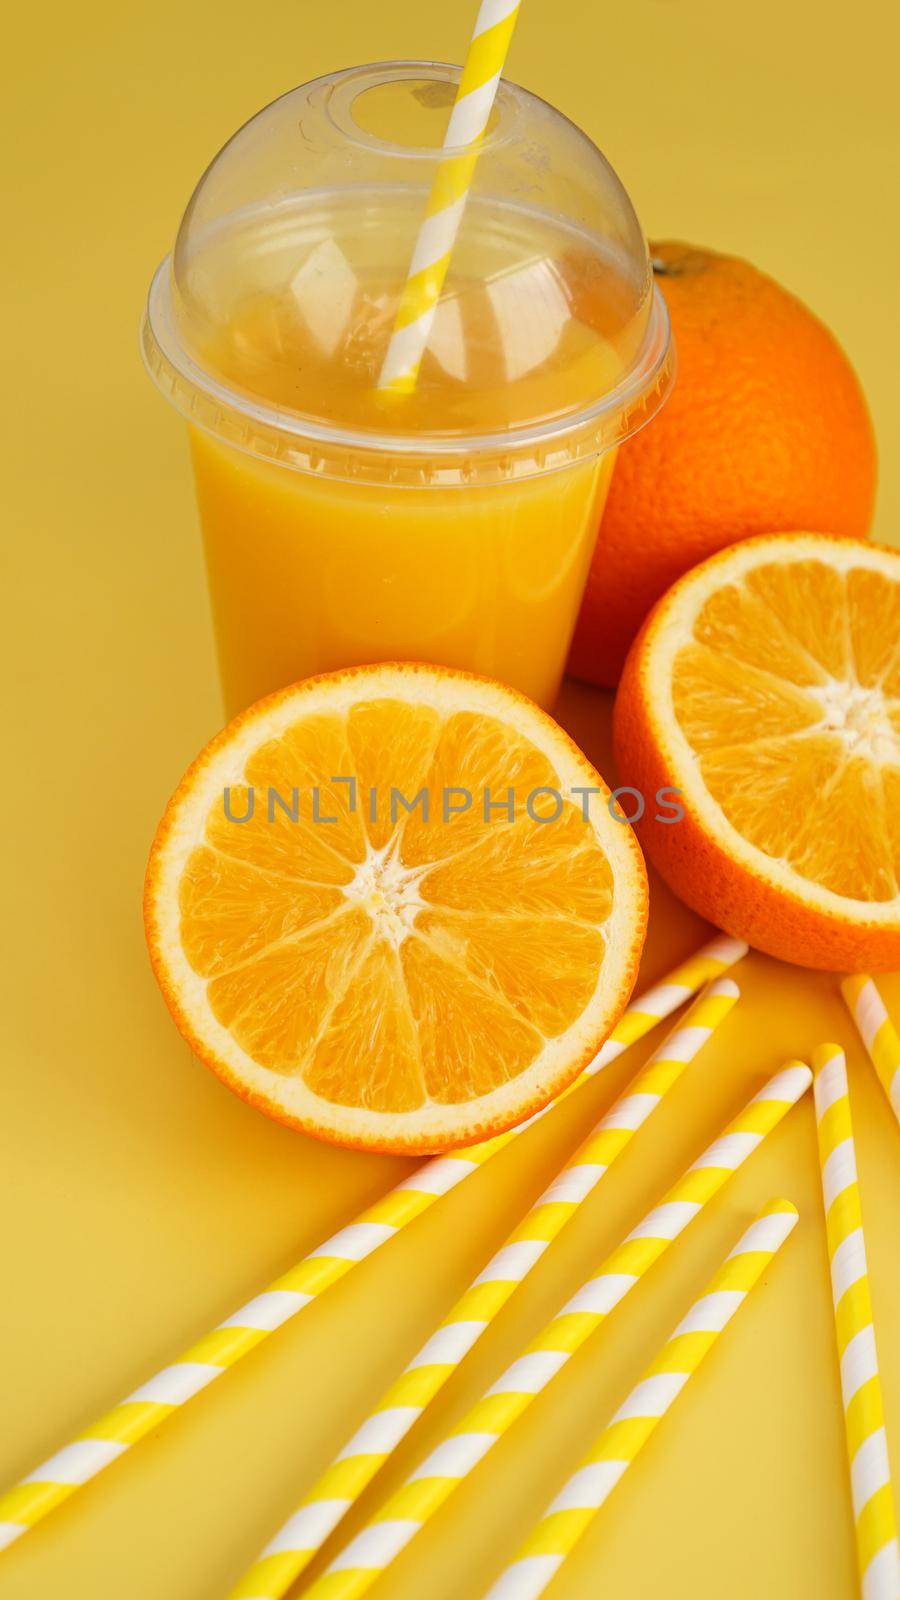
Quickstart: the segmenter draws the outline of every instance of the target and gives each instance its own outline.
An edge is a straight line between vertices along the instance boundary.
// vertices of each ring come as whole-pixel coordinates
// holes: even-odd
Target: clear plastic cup
[[[503,81],[475,172],[416,390],[409,396],[384,395],[377,382],[458,82],[458,68],[430,63],[375,64],[324,77],[290,92],[254,116],[217,155],[193,193],[172,252],[153,278],[143,330],[144,357],[155,381],[188,422],[225,700],[229,715],[273,689],[323,670],[390,659],[428,661],[494,675],[549,706],[559,686],[618,444],[644,424],[662,403],[673,375],[668,324],[637,218],[623,186],[598,149],[565,117],[527,91]]]

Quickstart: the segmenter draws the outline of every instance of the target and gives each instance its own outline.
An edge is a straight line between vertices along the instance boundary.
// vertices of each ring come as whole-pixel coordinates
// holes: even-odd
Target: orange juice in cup
[[[415,388],[402,396],[378,390],[378,380],[455,92],[456,69],[408,62],[355,69],[294,90],[254,117],[213,161],[188,207],[174,252],[153,279],[143,343],[150,371],[188,420],[223,685],[229,714],[275,688],[322,670],[388,659],[414,659],[467,668],[503,679],[548,706],[558,689],[618,442],[646,421],[666,394],[671,363],[666,315],[652,282],[644,239],[624,189],[597,149],[565,118],[525,91],[503,82],[464,209],[448,273]]]

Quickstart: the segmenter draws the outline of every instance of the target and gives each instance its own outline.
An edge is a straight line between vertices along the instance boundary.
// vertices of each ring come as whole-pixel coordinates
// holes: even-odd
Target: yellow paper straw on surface
[[[774,1199],[746,1231],[598,1439],[593,1448],[535,1526],[518,1553],[488,1593],[485,1600],[539,1600],[615,1488],[797,1224],[798,1214],[791,1202]]]
[[[395,1449],[579,1207],[587,1200],[617,1159],[734,1006],[740,992],[733,981],[723,977],[711,983],[649,1059],[633,1081],[450,1312],[434,1335],[428,1340],[232,1592],[229,1600],[280,1600]]]
[[[897,1600],[900,1595],[900,1565],[869,1282],[844,1052],[835,1044],[823,1044],[814,1053],[816,1116],[837,1341],[859,1568],[864,1600]]]
[[[720,935],[629,1005],[603,1047],[578,1080],[538,1115],[491,1140],[426,1163],[249,1302],[0,1498],[0,1549],[11,1544],[230,1367],[473,1172],[588,1079],[595,1075],[711,980],[744,956],[747,945]]]
[[[518,13],[520,0],[482,0],[443,145],[444,153],[437,170],[407,274],[378,388],[406,394],[414,389],[451,258],[483,136],[486,131]]]
[[[808,1088],[813,1074],[803,1063],[792,1063],[773,1078],[669,1191],[663,1200],[630,1234],[466,1416],[436,1448],[305,1593],[307,1600],[355,1600],[370,1588],[393,1559],[401,1552],[574,1354],[657,1261]]]
[[[900,1123],[900,1038],[891,1020],[874,980],[869,975],[861,974],[848,977],[841,984],[842,994],[896,1117]]]

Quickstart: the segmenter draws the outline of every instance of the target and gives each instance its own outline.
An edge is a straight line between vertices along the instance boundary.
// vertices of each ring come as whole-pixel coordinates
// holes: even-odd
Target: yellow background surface
[[[168,792],[221,717],[183,430],[140,370],[136,331],[145,288],[203,165],[238,124],[277,93],[325,70],[391,54],[460,58],[475,3],[165,0],[143,7],[86,2],[19,7],[5,29],[7,238],[2,259],[6,381],[0,394],[4,446],[6,928],[4,1029],[0,1480],[26,1471],[390,1185],[404,1163],[334,1152],[265,1122],[196,1065],[169,1022],[145,961],[140,922],[141,877],[149,841]],[[755,1209],[777,1191],[800,1204],[802,1227],[557,1582],[553,1599],[851,1600],[856,1584],[811,1110],[808,1101],[476,1474],[377,1591],[386,1600],[476,1600]],[[895,540],[900,529],[896,301],[900,248],[895,11],[883,0],[841,7],[772,0],[737,9],[715,0],[526,0],[509,74],[560,106],[602,144],[633,194],[648,233],[737,250],[783,279],[835,328],[857,365],[871,400],[883,454],[878,536]],[[1,1600],[218,1600],[650,1047],[644,1045],[355,1273],[0,1560]],[[831,977],[794,971],[754,955],[738,972],[745,998],[719,1037],[399,1454],[393,1484],[781,1060],[832,1034],[848,1041],[892,1445],[900,1468],[899,1133],[853,1038]],[[705,929],[656,885],[644,979],[654,978],[703,940]],[[570,687],[561,714],[602,770],[609,771],[606,699]],[[900,1010],[900,979],[884,988]]]

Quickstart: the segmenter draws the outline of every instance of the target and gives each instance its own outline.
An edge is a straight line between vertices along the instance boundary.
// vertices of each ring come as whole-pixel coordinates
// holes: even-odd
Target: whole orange
[[[752,535],[795,529],[863,537],[869,532],[876,484],[876,456],[872,425],[860,384],[845,354],[831,333],[797,298],[746,261],[680,243],[651,244],[655,275],[671,315],[678,362],[678,376],[670,399],[652,423],[620,449],[569,660],[569,671],[596,684],[616,684],[630,644],[651,606],[682,573],[724,547]]]

